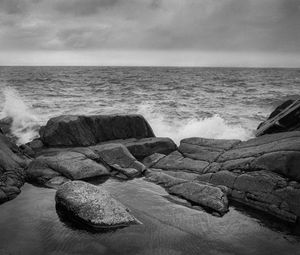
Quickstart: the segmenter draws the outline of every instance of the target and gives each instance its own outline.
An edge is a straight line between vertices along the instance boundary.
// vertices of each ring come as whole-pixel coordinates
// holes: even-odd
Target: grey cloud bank
[[[88,63],[90,58],[91,64],[109,64],[110,58],[114,55],[116,59],[113,63],[118,64],[117,58],[120,54],[120,64],[125,64],[121,56],[132,53],[131,58],[137,58],[135,62],[139,65],[156,64],[171,65],[175,62],[180,65],[218,65],[218,60],[226,55],[234,59],[225,64],[222,60],[220,65],[230,65],[234,62],[241,65],[256,65],[254,57],[257,56],[257,65],[270,66],[300,66],[300,0],[173,0],[65,0],[0,0],[0,64],[4,66],[8,56],[15,56],[15,62],[10,60],[11,64],[55,64],[51,59],[61,51],[71,57],[70,62],[61,64],[81,64],[80,60],[84,58],[83,64]],[[203,59],[193,60],[187,64],[183,52],[189,52],[188,57],[193,53]],[[40,53],[39,63],[32,60],[20,61],[29,54],[36,56]],[[98,56],[106,57],[96,61],[90,56]],[[151,59],[147,61],[147,56],[154,52]],[[144,52],[145,59],[141,60]],[[262,56],[267,58],[262,61]]]

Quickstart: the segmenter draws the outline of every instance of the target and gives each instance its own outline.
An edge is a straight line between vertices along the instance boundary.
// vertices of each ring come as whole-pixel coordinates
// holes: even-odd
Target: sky
[[[300,0],[0,0],[0,65],[122,65],[147,66],[151,65],[164,66],[223,66],[276,67],[300,67]]]

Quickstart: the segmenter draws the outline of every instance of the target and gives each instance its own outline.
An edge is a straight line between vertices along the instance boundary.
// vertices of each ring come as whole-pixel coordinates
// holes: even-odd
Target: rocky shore
[[[141,177],[164,187],[167,192],[201,207],[215,215],[221,216],[230,210],[230,201],[236,201],[293,223],[298,223],[300,215],[300,132],[288,126],[288,130],[273,131],[247,141],[216,139],[193,137],[181,140],[179,147],[169,138],[155,136],[149,123],[140,115],[109,115],[81,116],[65,115],[50,119],[45,126],[40,128],[40,137],[22,146],[16,146],[13,141],[0,133],[0,151],[1,155],[0,168],[0,201],[4,202],[17,196],[24,181],[57,189],[56,198],[57,205],[63,208],[76,218],[95,228],[124,226],[139,222],[126,208],[99,186],[89,184],[90,180],[113,178],[128,180]]]

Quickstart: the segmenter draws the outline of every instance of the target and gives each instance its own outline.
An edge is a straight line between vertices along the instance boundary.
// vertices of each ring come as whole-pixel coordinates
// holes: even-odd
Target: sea
[[[39,126],[45,125],[49,118],[64,114],[82,114],[86,115],[119,113],[126,114],[138,113],[143,115],[148,121],[152,127],[156,136],[170,137],[178,144],[182,138],[195,136],[210,138],[230,138],[245,140],[253,137],[253,132],[261,121],[265,120],[274,108],[285,100],[298,97],[300,93],[300,69],[262,68],[228,68],[172,67],[0,67],[0,107],[1,111],[0,118],[10,117],[13,119],[12,132],[18,139],[18,143],[25,143],[37,137]]]
[[[63,114],[90,114],[137,113],[142,114],[149,122],[157,136],[170,137],[178,144],[182,138],[197,136],[211,138],[234,138],[246,140],[254,136],[253,132],[261,121],[264,121],[276,106],[288,99],[300,97],[300,69],[219,68],[139,67],[0,67],[0,99],[1,118],[8,117],[12,119],[11,131],[18,139],[19,144],[25,143],[38,136],[38,129],[47,122],[49,118]],[[300,254],[300,225],[290,224],[251,208],[230,202],[229,212],[222,217],[217,217],[194,205],[170,195],[161,187],[142,178],[126,181],[111,179],[105,180],[93,180],[93,184],[102,186],[114,197],[129,208],[131,212],[142,224],[109,231],[94,231],[87,229],[62,213],[55,205],[55,190],[26,183],[21,189],[20,195],[0,206],[0,254],[33,255],[103,254],[108,255],[196,255],[200,254],[215,255],[257,255],[276,254],[281,255]]]

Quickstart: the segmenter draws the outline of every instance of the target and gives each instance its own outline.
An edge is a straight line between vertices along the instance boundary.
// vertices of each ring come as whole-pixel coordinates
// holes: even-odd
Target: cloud
[[[191,0],[185,1],[179,0],[52,0],[0,0],[0,48],[4,51],[11,50],[36,51],[109,50],[142,50],[146,51],[157,50],[187,51],[244,52],[282,52],[299,54],[300,50],[300,0]]]

